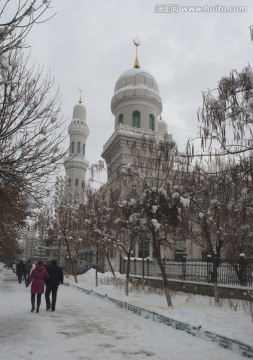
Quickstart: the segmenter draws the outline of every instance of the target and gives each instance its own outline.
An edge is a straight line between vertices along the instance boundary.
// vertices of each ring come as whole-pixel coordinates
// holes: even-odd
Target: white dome
[[[157,112],[161,114],[162,108],[162,102],[159,93],[159,89],[156,81],[154,77],[149,73],[141,69],[137,68],[133,68],[124,72],[118,79],[115,85],[113,97],[111,103],[112,112],[114,113],[117,106],[123,102],[131,100],[136,101],[136,99],[144,99],[149,101],[153,103],[157,108]]]
[[[79,103],[75,105],[73,109],[73,120],[80,120],[84,122],[86,122],[86,110],[85,106],[81,103]]]
[[[154,91],[159,97],[159,91],[157,83],[153,76],[149,73],[140,69],[133,68],[126,71],[121,75],[117,81],[115,86],[114,93],[115,94],[121,91],[123,91],[132,87],[139,89],[146,89],[152,91]]]

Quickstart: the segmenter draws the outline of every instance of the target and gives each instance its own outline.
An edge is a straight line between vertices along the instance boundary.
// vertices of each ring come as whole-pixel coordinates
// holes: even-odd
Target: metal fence
[[[169,279],[181,280],[208,283],[213,283],[213,264],[211,260],[207,261],[193,260],[189,261],[184,258],[180,261],[165,261],[164,265],[166,273]],[[240,257],[236,259],[219,259],[218,276],[218,282],[223,285],[246,286],[253,287],[253,258]],[[135,275],[161,277],[161,271],[156,261],[148,259],[132,258],[130,264],[130,274]],[[122,257],[121,272],[126,274],[127,264],[127,259]]]

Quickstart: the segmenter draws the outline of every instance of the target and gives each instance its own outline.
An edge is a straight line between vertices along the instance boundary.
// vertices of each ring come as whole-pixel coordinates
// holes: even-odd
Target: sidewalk
[[[79,359],[94,360],[134,360],[142,360],[146,358],[157,360],[181,360],[186,358],[190,360],[229,360],[242,359],[240,355],[221,348],[211,342],[195,338],[188,334],[171,328],[163,324],[155,323],[123,310],[110,303],[83,293],[70,287],[60,286],[58,292],[58,299],[55,313],[45,311],[44,296],[39,314],[30,312],[30,288],[26,289],[24,283],[19,284],[15,274],[10,270],[3,269],[0,273],[0,338],[1,360],[32,359],[40,360],[48,358],[54,358],[64,360],[75,360]]]

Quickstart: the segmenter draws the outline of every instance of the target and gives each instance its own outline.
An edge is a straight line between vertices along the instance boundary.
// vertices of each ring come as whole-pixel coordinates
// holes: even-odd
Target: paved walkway
[[[179,360],[187,358],[189,360],[229,360],[243,359],[240,355],[221,348],[210,342],[195,338],[190,335],[160,324],[145,319],[123,310],[108,302],[86,294],[72,288],[63,286],[59,287],[56,311],[52,313],[45,310],[45,301],[43,296],[40,314],[30,313],[30,288],[25,288],[25,283],[19,284],[16,276],[12,271],[3,269],[0,273],[0,360],[30,359],[39,360],[51,359],[70,360],[84,359],[89,360],[142,360],[147,358],[155,360]]]

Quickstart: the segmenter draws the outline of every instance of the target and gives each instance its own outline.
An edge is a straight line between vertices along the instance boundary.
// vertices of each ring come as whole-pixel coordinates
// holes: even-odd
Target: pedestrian
[[[23,276],[25,272],[25,267],[23,261],[24,260],[19,260],[21,261],[17,264],[16,269],[16,274],[18,278],[18,282],[21,284]]]
[[[44,292],[44,285],[45,281],[49,278],[49,275],[47,271],[44,266],[42,261],[39,261],[37,265],[32,271],[26,282],[26,286],[27,288],[32,281],[31,290],[31,302],[32,306],[31,311],[32,313],[35,309],[35,300],[37,294],[36,314],[37,313],[39,313],[39,310],[41,302],[41,296]]]
[[[29,276],[33,266],[32,267],[32,263],[30,259],[29,258],[25,264],[25,282],[26,282]]]
[[[57,296],[58,286],[63,283],[63,272],[61,267],[57,265],[57,261],[56,260],[52,260],[51,265],[47,266],[47,270],[49,274],[49,278],[46,282],[46,290],[45,294],[46,306],[46,310],[56,311],[55,310]],[[52,300],[50,303],[50,297],[52,291]]]

